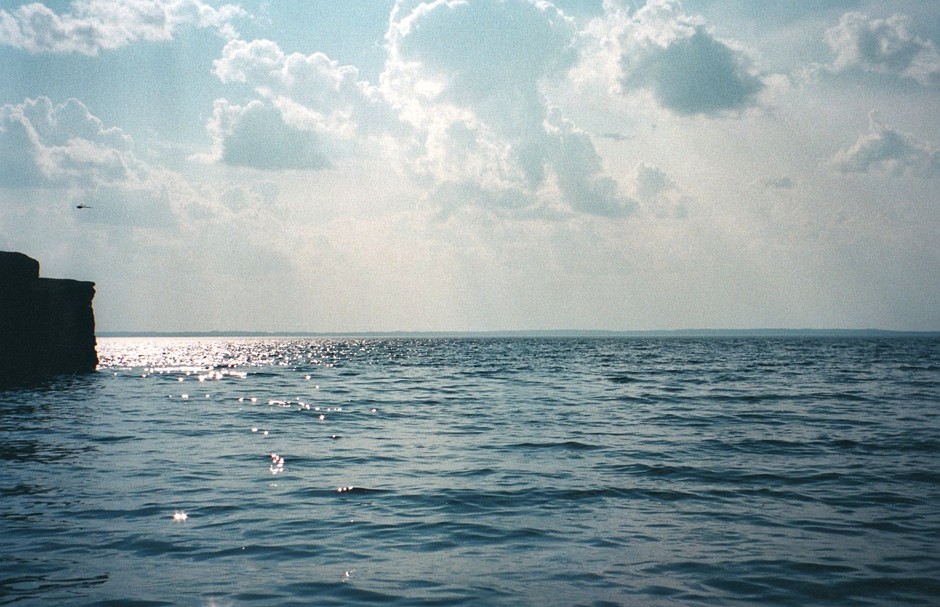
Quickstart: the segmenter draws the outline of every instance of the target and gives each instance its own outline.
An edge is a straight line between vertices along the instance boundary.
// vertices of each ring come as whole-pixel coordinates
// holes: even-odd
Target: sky
[[[0,3],[0,250],[21,251],[41,261],[42,275],[95,281],[98,331],[477,331],[545,329],[832,328],[940,330],[940,4],[932,0],[776,0],[365,0],[361,1],[51,0]]]

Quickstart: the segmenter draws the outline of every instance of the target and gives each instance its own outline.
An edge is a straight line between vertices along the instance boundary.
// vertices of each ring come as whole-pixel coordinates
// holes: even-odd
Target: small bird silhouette
[[[76,205],[77,210],[78,209],[90,209],[93,208],[83,203]]]

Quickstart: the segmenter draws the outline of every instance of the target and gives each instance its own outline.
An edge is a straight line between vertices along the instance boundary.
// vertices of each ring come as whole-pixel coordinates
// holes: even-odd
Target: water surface
[[[0,605],[936,605],[940,594],[940,340],[925,338],[373,339],[99,338],[100,371],[94,375],[62,378],[38,387],[0,392]]]

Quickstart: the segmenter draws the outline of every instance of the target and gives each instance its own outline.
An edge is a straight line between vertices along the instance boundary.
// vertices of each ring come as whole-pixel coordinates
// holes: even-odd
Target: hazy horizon
[[[691,327],[940,331],[940,3],[917,0],[836,0],[824,3],[692,0],[377,0],[372,2],[153,0],[15,0],[0,7],[0,247],[39,259],[43,276],[95,281],[98,332],[332,332],[674,331]]]

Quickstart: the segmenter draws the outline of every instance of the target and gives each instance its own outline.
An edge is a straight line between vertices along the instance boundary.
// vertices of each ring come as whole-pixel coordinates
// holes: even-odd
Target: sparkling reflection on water
[[[351,339],[99,339],[100,372],[0,394],[0,451],[2,510],[0,604],[240,604],[723,605],[930,605],[939,597],[940,483],[940,341],[926,339]]]

